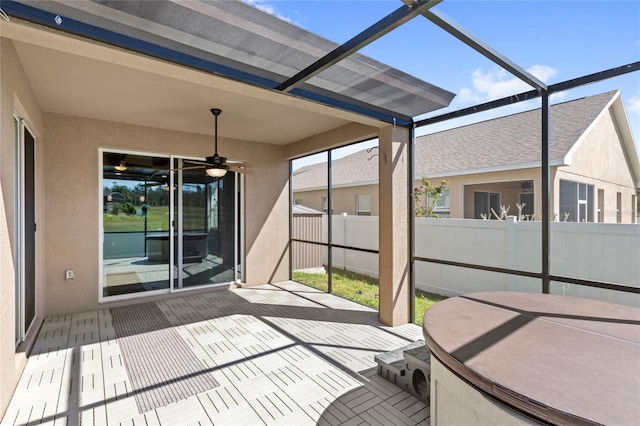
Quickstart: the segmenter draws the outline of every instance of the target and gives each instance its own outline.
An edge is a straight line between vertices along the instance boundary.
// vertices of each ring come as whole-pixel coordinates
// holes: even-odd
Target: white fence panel
[[[622,284],[640,287],[640,224],[607,224],[553,223],[551,227],[551,271],[553,275]],[[640,306],[640,296],[632,294],[563,283],[552,283],[552,293],[595,299],[636,306]]]
[[[417,219],[415,228],[416,256],[533,272],[541,272],[541,222],[519,221],[510,218],[505,221],[494,221],[459,219]],[[606,224],[553,222],[551,226],[551,274],[640,287],[640,224]],[[449,296],[478,291],[506,290],[511,291],[541,292],[541,282],[537,279],[416,261],[416,288]],[[378,250],[378,217],[333,216],[333,244]],[[552,283],[551,291],[555,293],[640,306],[640,295],[562,283]],[[349,250],[333,249],[334,266],[378,278],[378,259],[376,255]],[[326,242],[327,216],[323,220],[323,234]]]
[[[333,244],[374,250],[378,250],[378,217],[346,215],[334,215],[332,218],[332,226],[333,230],[332,239]],[[378,276],[378,256],[374,254],[352,250],[347,250],[339,248],[332,248],[332,254],[333,266],[377,278]],[[327,243],[328,216],[323,216],[323,241]],[[323,260],[325,264],[328,262],[327,255],[327,251],[324,251]]]

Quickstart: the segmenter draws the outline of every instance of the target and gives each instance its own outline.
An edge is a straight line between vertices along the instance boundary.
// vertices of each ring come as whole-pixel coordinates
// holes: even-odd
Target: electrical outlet
[[[74,271],[70,269],[66,269],[68,270],[65,270],[65,279],[68,280],[72,280],[74,277]]]

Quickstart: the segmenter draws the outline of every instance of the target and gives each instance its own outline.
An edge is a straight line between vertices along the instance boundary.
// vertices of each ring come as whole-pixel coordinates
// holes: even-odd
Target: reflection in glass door
[[[169,158],[126,153],[102,152],[102,267],[101,296],[106,297],[139,294],[170,289],[169,266],[170,260],[169,217],[170,187]]]
[[[178,289],[207,285],[233,282],[235,278],[235,260],[236,230],[235,211],[236,173],[229,172],[222,178],[211,178],[201,169],[180,170],[183,163],[181,159],[175,159],[175,165],[179,172],[175,173],[176,190],[173,195],[174,203],[173,215],[175,228],[174,233],[177,237],[174,241],[175,262],[173,280],[173,288]]]
[[[230,171],[222,178],[210,178],[203,169],[181,170],[183,160],[135,153],[111,152],[103,151],[101,155],[102,163],[102,183],[101,220],[102,230],[101,297],[122,297],[154,293],[167,293],[171,290],[234,282],[236,278],[237,219],[239,195],[236,174]]]

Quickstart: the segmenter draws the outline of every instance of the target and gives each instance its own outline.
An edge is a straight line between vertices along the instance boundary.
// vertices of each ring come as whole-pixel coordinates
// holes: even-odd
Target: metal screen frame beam
[[[481,112],[541,97],[541,92],[535,89],[473,106],[451,112],[420,120],[414,123],[417,128]],[[640,71],[640,61],[638,61],[574,79],[550,85],[547,90],[550,95],[554,93],[620,76],[629,73]]]
[[[476,51],[513,74],[521,80],[538,90],[547,90],[547,85],[537,78],[482,41],[470,32],[441,12],[427,9],[421,14],[427,19]]]
[[[443,1],[444,0],[421,0],[415,2],[413,6],[402,6],[338,47],[309,66],[299,72],[279,85],[276,90],[288,92],[325,70],[398,27]]]
[[[550,223],[551,219],[549,210],[550,206],[551,183],[550,180],[550,106],[549,102],[550,94],[546,91],[542,91],[541,144],[542,161],[541,168],[542,203],[541,238],[541,259],[542,281],[542,293],[548,294],[550,290]]]

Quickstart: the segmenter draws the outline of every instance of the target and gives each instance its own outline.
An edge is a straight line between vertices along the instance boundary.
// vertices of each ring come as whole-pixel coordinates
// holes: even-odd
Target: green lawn
[[[144,232],[144,218],[141,216],[120,214],[116,215],[104,213],[103,218],[104,232]],[[156,206],[148,208],[147,223],[147,231],[168,231],[169,208],[166,206]],[[200,230],[205,229],[206,224],[204,215],[205,213],[203,208],[186,206],[184,210],[183,219],[183,225],[185,230]]]
[[[115,215],[104,213],[103,220],[104,232],[144,232],[144,219],[142,216],[132,215],[131,216],[123,214]],[[155,231],[159,230],[168,231],[168,223],[169,211],[168,207],[149,207],[147,218],[147,231]]]
[[[339,269],[333,269],[332,284],[333,294],[337,295],[378,310],[379,306],[378,291],[378,280],[370,277],[352,272]],[[428,308],[446,297],[424,292],[416,290],[415,303],[415,323],[422,325],[424,314]],[[327,291],[328,274],[324,273],[293,272],[293,279],[299,282],[324,291]]]

